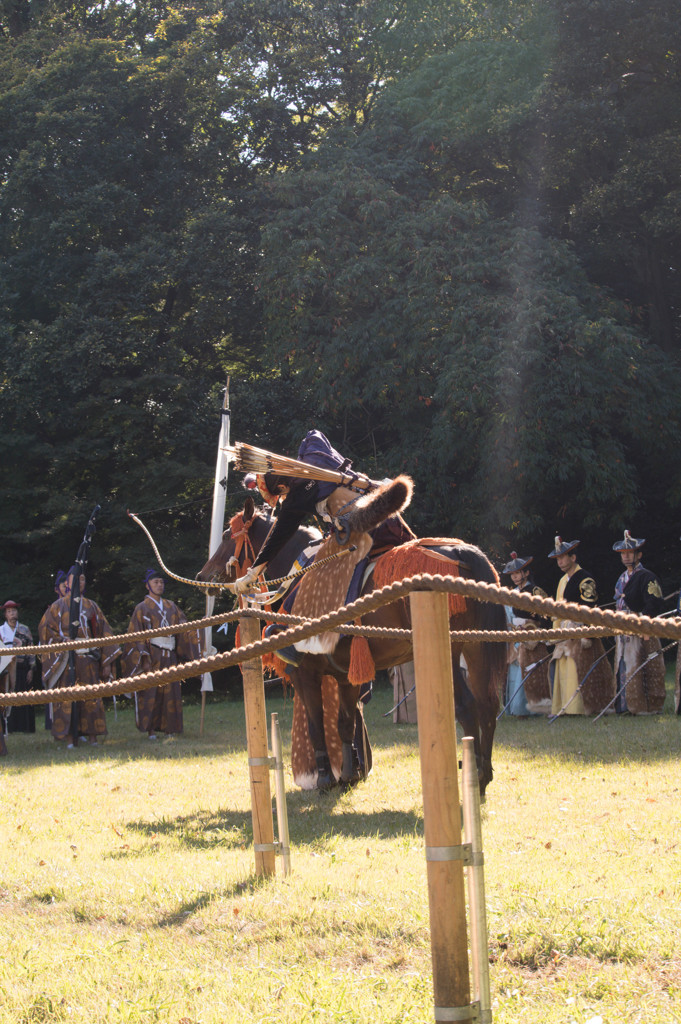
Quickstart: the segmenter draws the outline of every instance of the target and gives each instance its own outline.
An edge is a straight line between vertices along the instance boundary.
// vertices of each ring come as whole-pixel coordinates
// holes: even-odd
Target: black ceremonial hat
[[[519,557],[516,552],[511,552],[511,560],[506,564],[502,570],[502,574],[510,574],[521,570],[529,565],[533,560],[533,556],[526,558]]]
[[[639,539],[633,538],[628,530],[624,530],[624,538],[614,544],[612,550],[615,551],[622,551],[627,550],[636,551],[640,550],[645,543],[645,539]]]
[[[554,549],[547,557],[552,558],[556,558],[561,555],[569,553],[578,546],[580,542],[579,540],[567,541],[563,541],[559,535],[555,537]]]

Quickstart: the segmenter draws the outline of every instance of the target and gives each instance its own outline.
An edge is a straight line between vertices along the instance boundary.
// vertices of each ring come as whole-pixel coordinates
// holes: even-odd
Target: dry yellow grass
[[[218,702],[207,708],[205,736],[198,739],[198,707],[186,708],[186,734],[175,743],[151,743],[135,731],[131,709],[109,716],[110,738],[99,750],[66,751],[43,734],[9,737],[10,755],[0,767],[1,824],[0,905],[5,954],[0,965],[0,1024],[69,1021],[75,1024],[222,1024],[226,1022],[423,1022],[433,1020],[427,900],[416,729],[381,718],[392,696],[381,689],[366,710],[376,758],[372,777],[349,794],[288,793],[293,875],[260,882],[254,876],[242,705]],[[502,720],[495,755],[496,776],[483,811],[494,1022],[636,1024],[681,1021],[681,839],[678,834],[680,720],[669,714],[653,719],[565,720],[550,726],[543,720]],[[271,698],[287,736],[291,704]]]

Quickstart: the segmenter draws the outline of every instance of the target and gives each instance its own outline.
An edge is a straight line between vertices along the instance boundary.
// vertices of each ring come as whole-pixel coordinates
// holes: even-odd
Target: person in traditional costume
[[[617,693],[615,708],[619,714],[661,714],[666,695],[664,658],[661,652],[661,644],[659,638],[637,635],[616,635],[615,662]],[[645,540],[632,537],[629,531],[625,530],[623,539],[613,544],[613,551],[619,552],[624,569],[615,586],[616,610],[655,617],[663,611],[663,597],[661,585],[657,576],[642,565],[642,550]]]
[[[600,639],[584,637],[560,641],[555,645],[550,665],[550,677],[552,685],[552,714],[591,715],[597,714],[605,708],[615,693],[614,676]],[[547,556],[555,560],[563,574],[557,587],[556,600],[570,602],[591,607],[597,607],[598,597],[596,582],[577,562],[576,550],[580,540],[564,541],[557,535],[552,552]],[[558,617],[553,620],[554,629],[576,628],[579,624],[565,617]]]
[[[346,538],[350,532],[370,532],[373,542],[372,551],[385,550],[414,539],[414,534],[399,514],[399,510],[411,499],[411,482],[405,477],[377,484],[366,477],[351,470],[349,460],[343,458],[320,431],[310,430],[299,447],[298,461],[339,471],[353,478],[348,486],[312,479],[297,478],[272,472],[254,475],[246,483],[257,487],[264,501],[273,509],[281,502],[276,522],[251,567],[235,585],[235,593],[249,591],[265,571],[268,563],[295,533],[305,518],[316,514],[342,532]]]
[[[68,596],[69,591],[68,574],[64,571],[60,569],[55,574],[54,589],[57,599]],[[45,624],[48,611],[49,611],[49,604],[38,625],[38,640],[40,645],[44,645],[49,642],[46,636]],[[44,717],[46,730],[51,729],[52,723],[50,704],[45,706]]]
[[[7,667],[0,677],[0,687],[6,692],[19,692],[32,689],[32,685],[36,660],[31,654],[12,658]],[[2,607],[5,614],[5,621],[0,627],[0,642],[7,647],[24,647],[33,645],[33,638],[28,626],[18,621],[18,611],[19,605],[12,600],[7,600]],[[5,709],[6,716],[7,732],[35,733],[35,708],[30,705],[21,705]]]
[[[549,650],[541,641],[517,641],[508,645],[509,667],[507,677],[505,714],[523,717],[529,714],[549,714],[551,702],[548,674]],[[533,556],[525,558],[512,551],[510,561],[503,567],[502,574],[509,576],[517,592],[539,597],[547,597],[545,591],[534,582],[529,567],[533,560]],[[505,605],[509,629],[534,629],[549,628],[551,621],[536,613]]]
[[[132,641],[124,650],[121,667],[127,677],[174,666],[199,658],[199,640],[196,630],[190,630],[144,640]],[[183,733],[183,714],[181,688],[181,679],[135,693],[137,729],[147,733],[150,740],[155,740],[160,732],[170,737]],[[163,573],[149,568],[144,578],[147,595],[134,609],[127,632],[134,633],[187,623],[186,616],[176,604],[164,597],[165,579]]]
[[[54,591],[58,598],[65,597],[69,594],[69,578],[66,572],[60,569],[55,573]],[[48,642],[45,636],[45,625],[47,612],[50,608],[49,604],[39,623],[38,628],[38,632],[39,644],[44,644]]]
[[[45,646],[62,643],[70,638],[71,591],[74,586],[80,590],[78,630],[74,639],[82,638],[85,643],[70,656],[69,652],[43,653],[41,657],[43,668],[43,686],[55,690],[72,685],[93,685],[110,680],[114,662],[122,650],[116,645],[102,647],[89,645],[88,641],[114,635],[112,630],[100,607],[93,601],[85,597],[86,578],[75,564],[69,571],[67,581],[68,593],[58,598],[47,610],[42,626]],[[107,735],[104,705],[101,697],[76,701],[53,701],[51,730],[55,740],[64,741],[69,749],[74,748],[82,737],[92,745],[97,745],[98,737]]]

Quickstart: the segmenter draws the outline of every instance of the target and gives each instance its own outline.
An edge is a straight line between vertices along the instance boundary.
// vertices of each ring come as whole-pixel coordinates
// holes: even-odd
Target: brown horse
[[[338,731],[343,747],[341,783],[352,784],[362,776],[361,762],[355,745],[357,704],[361,687],[349,681],[352,639],[342,636],[332,654],[288,653],[297,664],[289,670],[293,685],[306,710],[317,766],[317,786],[322,790],[335,782],[329,761],[324,724],[322,685],[324,677],[332,677],[337,681],[339,698]],[[480,784],[482,794],[493,777],[491,757],[500,693],[506,673],[506,644],[489,642],[461,643],[452,643],[452,659],[456,715],[466,734],[474,737]],[[432,551],[439,562],[431,571],[489,583],[499,583],[496,571],[480,549],[458,540],[438,540]],[[470,599],[465,602],[465,610],[451,615],[450,628],[501,631],[507,629],[504,607]],[[370,638],[369,650],[377,672],[413,660],[411,637],[399,639]],[[399,600],[361,618],[362,625],[410,630],[408,602]],[[226,579],[225,564],[233,552],[233,541],[226,531],[224,544],[196,577],[205,582]],[[256,512],[251,527],[253,549],[257,552],[267,532]],[[268,574],[272,579],[281,574],[281,568],[269,564]],[[374,588],[373,574],[365,584],[362,593],[366,594]],[[462,653],[466,664],[466,677],[461,670],[460,661]],[[290,565],[299,552],[288,554]]]

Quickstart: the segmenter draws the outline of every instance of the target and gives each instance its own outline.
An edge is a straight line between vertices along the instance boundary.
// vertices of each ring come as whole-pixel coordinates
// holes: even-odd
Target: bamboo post
[[[289,875],[291,870],[290,855],[290,844],[286,797],[283,758],[283,745],[277,712],[271,712],[271,742],[274,762],[275,791],[279,846],[282,859],[284,877]]]
[[[471,863],[467,868],[469,900],[472,973],[474,990],[473,997],[480,1005],[479,1024],[488,1024],[492,1021],[489,964],[488,934],[486,908],[480,806],[480,793],[473,737],[463,737],[463,767],[462,776],[464,829],[466,842],[471,848]]]
[[[268,745],[264,682],[261,659],[259,657],[243,662],[242,667],[249,770],[256,873],[260,875],[272,875],[275,871],[275,849],[273,829],[272,802],[270,786],[270,761]],[[241,646],[257,642],[260,638],[259,620],[254,618],[240,618],[239,623]]]
[[[416,688],[418,728],[424,811],[424,824],[429,898],[435,1021],[467,1020],[471,1018],[468,952],[461,818],[458,783],[458,766],[449,625],[448,595],[423,591],[410,594]]]

